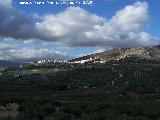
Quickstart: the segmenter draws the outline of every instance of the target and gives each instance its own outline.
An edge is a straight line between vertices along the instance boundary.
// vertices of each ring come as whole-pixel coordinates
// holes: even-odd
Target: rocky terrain
[[[115,60],[121,60],[127,58],[143,59],[150,60],[154,60],[159,61],[160,59],[160,47],[158,46],[154,46],[152,47],[143,47],[127,48],[116,48],[109,50],[99,53],[89,55],[85,56],[70,60],[70,62],[80,61],[84,60],[97,61],[106,61],[104,62]]]

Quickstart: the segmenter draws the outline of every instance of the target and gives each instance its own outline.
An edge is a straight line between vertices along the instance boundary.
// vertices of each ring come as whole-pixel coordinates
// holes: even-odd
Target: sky
[[[159,14],[160,0],[4,0],[0,2],[0,60],[19,61],[33,61],[43,59],[49,59],[66,60],[85,55],[103,51],[108,49],[115,48],[121,48],[143,46],[152,46],[160,44],[160,19]],[[36,2],[45,2],[38,5],[37,6]],[[26,4],[26,2],[29,2],[33,4]],[[52,1],[54,4],[48,4]],[[55,4],[56,2],[60,4]],[[72,2],[73,4],[68,4]]]

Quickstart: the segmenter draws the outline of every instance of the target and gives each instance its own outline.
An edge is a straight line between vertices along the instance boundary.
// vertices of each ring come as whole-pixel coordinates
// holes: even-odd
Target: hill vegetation
[[[160,73],[159,75],[160,65],[159,57],[160,55],[158,46],[151,48],[135,48],[115,49],[108,51],[75,59],[68,62],[60,63],[49,62],[40,64],[29,64],[22,67],[8,67],[0,70],[0,116],[0,120],[160,120]],[[8,114],[8,118],[1,115],[5,109]],[[83,63],[76,63],[75,61],[87,60],[86,59],[91,60]],[[97,57],[96,61],[107,61],[105,62],[95,62],[95,57]],[[16,106],[16,109],[12,108],[10,110],[10,106]],[[15,113],[14,115],[10,113]]]

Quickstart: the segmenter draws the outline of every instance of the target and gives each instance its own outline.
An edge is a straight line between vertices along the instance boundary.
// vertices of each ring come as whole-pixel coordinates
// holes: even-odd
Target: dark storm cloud
[[[52,39],[52,40],[55,38],[48,36],[44,31],[36,29],[36,24],[33,17],[29,15],[27,15],[23,12],[15,9],[16,8],[11,7],[7,7],[0,4],[0,36],[3,37],[10,37],[16,39],[30,39],[32,38],[44,40],[43,39],[49,40]]]

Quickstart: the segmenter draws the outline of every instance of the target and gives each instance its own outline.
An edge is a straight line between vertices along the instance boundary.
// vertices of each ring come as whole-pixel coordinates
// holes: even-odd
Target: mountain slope
[[[89,55],[77,58],[70,60],[70,62],[80,61],[85,60],[98,61],[96,60],[105,61],[120,60],[128,58],[142,59],[149,60],[156,60],[160,61],[160,48],[159,46],[155,46],[153,47],[143,47],[127,48],[116,48],[109,50],[99,53]]]
[[[25,64],[25,63],[18,62],[14,62],[2,60],[0,60],[0,66],[17,66]]]

